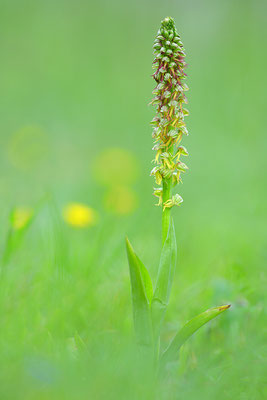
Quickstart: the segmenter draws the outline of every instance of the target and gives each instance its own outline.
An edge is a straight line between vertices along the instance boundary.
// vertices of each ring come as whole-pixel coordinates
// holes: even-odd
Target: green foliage
[[[141,275],[143,284],[147,298],[148,302],[151,303],[153,296],[153,286],[149,273],[144,265],[138,256],[135,253],[135,255],[137,259],[140,270]]]
[[[23,238],[33,222],[36,215],[36,213],[31,211],[22,210],[16,210],[15,208],[10,211],[9,218],[9,223],[8,230],[2,256],[2,262],[3,266],[8,262],[11,256],[16,250],[19,246]]]
[[[169,346],[164,352],[160,360],[162,365],[169,361],[173,361],[178,359],[179,350],[186,340],[192,336],[198,329],[217,316],[226,310],[231,306],[229,304],[224,306],[216,307],[208,310],[200,314],[189,321],[185,324],[183,328],[179,331],[172,341]]]
[[[149,310],[149,296],[151,299],[151,281],[149,275],[144,266],[136,255],[128,239],[126,237],[126,246],[127,252],[130,271],[131,286],[133,313],[134,322],[137,342],[141,345],[151,346],[152,342],[152,331],[151,316]],[[148,288],[148,294],[146,293]]]

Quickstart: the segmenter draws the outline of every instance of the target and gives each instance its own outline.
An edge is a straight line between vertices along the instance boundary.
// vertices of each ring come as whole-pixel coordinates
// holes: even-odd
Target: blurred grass
[[[266,3],[262,1],[212,0],[125,2],[120,0],[95,3],[80,0],[34,1],[0,1],[1,88],[0,157],[0,244],[3,252],[9,225],[8,216],[13,206],[33,207],[46,195],[48,199],[6,264],[2,265],[0,286],[0,399],[154,398],[153,386],[159,399],[262,399],[266,397],[266,245],[266,112]],[[184,346],[179,365],[158,390],[145,365],[141,365],[132,346],[132,323],[128,273],[123,239],[126,233],[154,277],[159,256],[160,230],[160,210],[154,206],[155,200],[152,196],[153,180],[149,177],[152,143],[150,126],[153,110],[147,107],[153,86],[151,78],[152,44],[161,19],[168,15],[174,16],[187,52],[190,117],[188,121],[190,135],[184,142],[190,153],[189,169],[179,190],[184,200],[182,207],[174,212],[180,256],[163,341],[169,340],[179,325],[206,308],[226,302],[232,303],[232,308],[225,316],[197,334]],[[94,168],[102,150],[118,147],[131,153],[139,174],[138,180],[129,183],[128,190],[137,197],[139,206],[133,214],[119,215],[106,208],[106,196],[116,185],[116,175],[109,189],[97,177]],[[97,227],[78,230],[64,224],[61,214],[64,205],[79,201],[95,209],[100,216]]]

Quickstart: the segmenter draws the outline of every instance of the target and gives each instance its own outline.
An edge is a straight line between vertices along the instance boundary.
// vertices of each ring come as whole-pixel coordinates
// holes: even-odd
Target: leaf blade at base
[[[151,346],[152,342],[152,326],[149,302],[146,291],[146,286],[150,286],[148,282],[144,283],[144,279],[150,278],[148,273],[143,264],[142,265],[139,259],[135,253],[127,237],[126,240],[126,247],[127,253],[130,272],[132,303],[134,324],[137,342],[142,345]]]
[[[186,340],[190,337],[200,328],[212,319],[228,309],[231,305],[226,305],[222,306],[209,309],[195,317],[186,323],[180,331],[179,331],[171,342],[169,346],[162,355],[161,362],[163,365],[170,361],[174,361],[178,358],[179,350]]]

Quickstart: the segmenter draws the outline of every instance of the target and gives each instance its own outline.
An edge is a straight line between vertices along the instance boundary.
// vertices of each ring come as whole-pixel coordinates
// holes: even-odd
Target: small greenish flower
[[[154,188],[154,192],[153,194],[159,199],[158,202],[157,206],[163,205],[162,204],[162,199],[163,189],[161,188]]]
[[[166,201],[163,205],[163,209],[165,210],[166,208],[170,208],[174,206],[175,205],[179,206],[183,201],[182,197],[180,195],[176,194],[172,197],[172,198]]]

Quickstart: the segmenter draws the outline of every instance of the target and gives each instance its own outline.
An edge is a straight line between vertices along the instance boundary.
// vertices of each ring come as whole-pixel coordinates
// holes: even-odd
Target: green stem
[[[171,179],[163,179],[163,193],[162,197],[163,203],[162,222],[162,246],[163,246],[167,237],[168,231],[169,230],[170,218],[171,208],[165,208],[165,211],[164,208],[164,203],[171,198],[172,192],[172,184]]]

